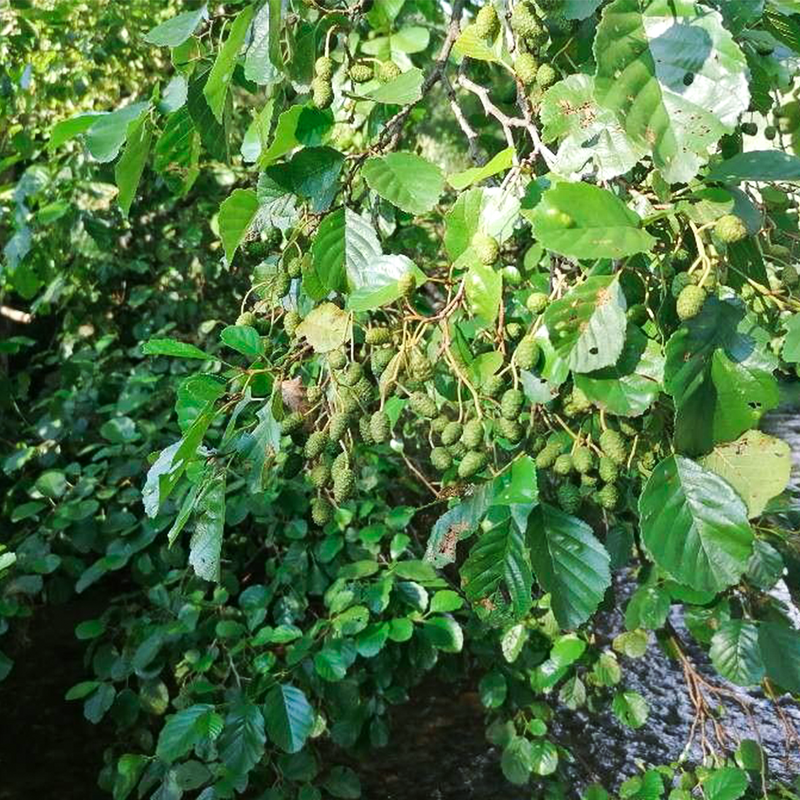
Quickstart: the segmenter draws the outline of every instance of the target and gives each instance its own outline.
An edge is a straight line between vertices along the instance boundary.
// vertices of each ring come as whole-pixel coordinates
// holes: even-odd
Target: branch
[[[4,305],[0,305],[0,315],[20,324],[30,324],[33,320],[33,316],[29,313],[18,310]]]

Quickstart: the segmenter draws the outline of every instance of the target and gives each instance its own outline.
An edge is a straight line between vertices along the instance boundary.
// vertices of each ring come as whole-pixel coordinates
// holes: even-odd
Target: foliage
[[[798,521],[788,485],[789,447],[756,429],[800,361],[800,300],[793,252],[798,238],[795,75],[800,54],[800,10],[792,3],[698,3],[685,0],[546,0],[478,7],[421,0],[327,3],[230,2],[202,6],[138,1],[122,12],[101,4],[53,2],[39,9],[17,0],[2,44],[2,147],[4,256],[0,293],[33,315],[32,327],[0,340],[4,511],[10,533],[0,545],[0,636],[31,615],[38,600],[63,600],[103,583],[111,599],[102,614],[77,626],[93,673],[68,693],[93,723],[110,717],[118,729],[99,782],[115,797],[288,798],[359,797],[359,777],[330,754],[388,744],[392,711],[428,672],[474,677],[507,780],[567,791],[569,751],[550,731],[560,709],[609,710],[625,727],[645,724],[648,703],[624,683],[625,660],[643,656],[653,635],[693,674],[688,648],[704,647],[722,678],[742,686],[762,685],[769,696],[800,695],[800,635],[774,587],[783,577],[796,598]],[[767,792],[767,756],[750,740],[699,762],[647,768],[617,786],[581,786],[582,796],[739,798]],[[617,606],[627,628],[609,647],[592,634],[596,613]],[[638,584],[629,598],[611,580],[622,571]],[[682,612],[692,643],[673,624]],[[0,680],[13,667],[1,651]],[[703,726],[709,711],[693,694]]]

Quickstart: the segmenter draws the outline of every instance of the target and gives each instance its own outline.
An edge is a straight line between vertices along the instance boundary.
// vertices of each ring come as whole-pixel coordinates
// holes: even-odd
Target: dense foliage
[[[791,0],[527,0],[483,6],[415,0],[189,3],[13,2],[0,39],[0,229],[2,233],[0,375],[3,537],[0,541],[0,635],[10,640],[43,603],[106,585],[108,607],[75,630],[87,644],[87,679],[68,691],[90,721],[114,720],[100,784],[116,798],[358,798],[359,776],[339,755],[388,744],[392,711],[427,673],[475,680],[507,780],[558,796],[658,798],[796,797],[800,788],[775,783],[757,736],[733,743],[719,726],[723,703],[747,703],[735,687],[761,687],[768,697],[800,696],[800,639],[791,604],[800,592],[799,518],[789,485],[789,446],[757,428],[800,363],[797,145],[800,4]],[[552,730],[562,709],[611,710],[622,724],[636,729],[647,721],[647,701],[625,685],[625,660],[643,657],[653,638],[681,663],[696,716],[684,759],[671,765],[636,765],[611,786],[592,785]],[[627,628],[609,646],[593,634],[595,614],[618,607]],[[691,649],[705,649],[723,682],[709,683],[692,666]],[[2,648],[0,681],[12,670],[11,646]],[[612,584],[615,571],[633,581],[632,594]]]

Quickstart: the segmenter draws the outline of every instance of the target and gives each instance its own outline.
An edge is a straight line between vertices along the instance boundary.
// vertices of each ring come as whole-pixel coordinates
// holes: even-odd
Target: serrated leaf
[[[185,42],[193,33],[206,14],[206,6],[202,4],[200,8],[179,14],[152,28],[144,37],[144,41],[156,46],[177,47]]]
[[[745,504],[728,483],[717,475],[685,457],[673,456],[659,463],[644,488],[639,503],[642,544],[653,561],[679,583],[701,591],[719,592],[738,582],[746,567],[753,548],[753,534],[748,522]]]
[[[712,638],[709,654],[715,668],[723,678],[741,686],[756,686],[764,676],[765,670],[758,641],[758,625],[749,621],[739,619],[724,621]]]
[[[640,416],[653,404],[662,389],[664,366],[664,358],[660,345],[655,341],[646,337],[638,327],[629,324],[622,352],[616,364],[597,371],[575,376],[574,382],[595,405],[607,412],[619,416]]]
[[[444,176],[439,168],[425,159],[412,153],[394,152],[386,155],[373,157],[367,160],[362,169],[362,174],[368,186],[380,196],[407,213],[418,215],[426,213],[434,208],[444,188]]]
[[[223,120],[223,115],[228,88],[231,82],[238,55],[244,43],[247,32],[254,13],[254,6],[247,6],[236,16],[231,25],[228,37],[219,49],[215,60],[203,89],[203,93],[214,116],[220,124]]]
[[[538,204],[527,216],[531,219],[535,236],[546,249],[571,257],[592,259],[605,258],[620,258],[649,250],[655,245],[655,239],[640,227],[640,218],[611,192],[591,184],[561,182],[547,190]]]
[[[525,615],[532,605],[532,574],[524,535],[509,519],[483,533],[473,545],[460,571],[462,586],[468,600],[474,604],[487,599],[496,605],[504,605],[503,591],[507,594],[514,617],[520,618]]]
[[[765,667],[767,677],[784,689],[795,694],[800,693],[800,632],[781,622],[760,622],[758,641]]]
[[[713,166],[706,177],[706,181],[717,181],[727,183],[738,183],[743,181],[784,182],[800,180],[800,158],[794,155],[777,150],[751,151],[744,153],[740,153],[729,159]]]
[[[467,188],[488,178],[510,169],[513,164],[516,149],[509,147],[498,153],[482,167],[474,167],[448,176],[447,181],[453,188],[459,191]]]
[[[212,479],[197,501],[197,514],[189,548],[189,562],[198,577],[209,581],[218,582],[220,578],[220,562],[225,520],[225,490],[226,482],[224,473],[220,473]]]
[[[264,716],[267,732],[274,743],[287,753],[297,753],[302,749],[314,725],[315,714],[304,693],[299,689],[289,684],[281,684],[273,687],[268,694],[264,706]]]
[[[791,363],[800,363],[800,313],[795,313],[783,321],[783,326],[786,332],[781,356],[784,360]]]
[[[216,739],[222,731],[223,725],[223,719],[215,712],[213,704],[196,704],[180,711],[168,718],[160,733],[156,750],[157,756],[168,764],[174,762],[190,752],[198,744]]]
[[[551,167],[554,172],[568,178],[579,176],[585,172],[595,171],[598,180],[607,180],[630,171],[644,156],[647,150],[629,139],[623,126],[611,110],[598,106],[594,96],[594,77],[583,74],[569,75],[548,89],[542,100],[540,115],[543,127],[542,136],[544,141],[561,140],[556,159]]]
[[[279,81],[281,77],[279,69],[282,60],[280,56],[280,5],[274,2],[267,2],[258,11],[253,19],[252,38],[245,57],[244,66],[244,74],[247,79],[259,85],[268,85]]]
[[[99,112],[84,112],[57,123],[52,128],[48,142],[48,150],[53,150],[65,142],[85,132],[104,114]]]
[[[711,453],[698,460],[700,464],[725,479],[738,493],[746,503],[750,518],[761,515],[769,500],[784,491],[789,481],[792,463],[789,445],[784,441],[755,430],[750,430],[734,442],[717,445]]]
[[[397,77],[382,85],[368,92],[366,96],[376,102],[397,105],[413,104],[419,101],[422,96],[421,90],[424,80],[422,71],[417,68],[412,68]]]
[[[176,357],[206,360],[213,357],[193,345],[172,339],[163,339],[151,339],[142,344],[142,353],[145,355],[160,355]]]
[[[587,279],[548,307],[544,315],[544,322],[556,354],[567,362],[572,372],[587,373],[615,364],[623,351],[627,326],[625,298],[616,276],[595,276]]]
[[[393,254],[374,257],[365,262],[352,263],[351,278],[352,292],[347,296],[346,309],[356,312],[370,311],[392,303],[402,297],[398,281],[409,272],[415,276],[417,287],[426,281],[426,275],[405,255]]]
[[[696,175],[711,149],[724,134],[733,132],[740,116],[750,104],[746,58],[723,25],[720,13],[692,0],[654,0],[644,5],[637,0],[615,0],[605,8],[593,43],[596,63],[595,94],[599,103],[614,112],[633,142],[651,152],[656,166],[670,183],[687,182]]]
[[[263,347],[261,338],[255,328],[245,325],[232,325],[224,328],[220,334],[220,339],[223,344],[252,359],[260,357],[263,353]]]
[[[341,309],[333,303],[327,302],[313,309],[303,320],[296,330],[296,335],[303,338],[319,353],[329,352],[342,346],[351,337],[351,318],[349,314]]]
[[[647,702],[638,692],[633,691],[617,692],[612,702],[612,709],[616,717],[626,726],[635,729],[643,726],[647,720],[649,709]]]
[[[236,189],[220,204],[218,221],[220,236],[224,247],[226,260],[230,263],[238,247],[244,239],[255,216],[258,209],[258,199],[255,191],[251,189]]]
[[[127,133],[125,149],[115,168],[115,179],[119,190],[118,201],[123,216],[127,217],[149,154],[152,137],[152,131],[146,116],[140,116],[130,124]]]
[[[501,243],[511,236],[519,213],[520,200],[512,194],[500,188],[481,188],[475,187],[461,194],[445,217],[446,223],[444,242],[451,259],[455,261],[469,248],[473,235],[480,230],[494,237]]]
[[[493,42],[489,42],[478,34],[475,23],[465,26],[454,43],[453,50],[455,54],[490,63],[497,62],[504,60],[509,63],[508,53],[505,48],[503,36],[498,35]]]
[[[737,800],[745,794],[750,783],[746,772],[734,767],[723,767],[715,770],[702,784],[704,800]]]
[[[587,621],[596,610],[611,582],[608,553],[595,536],[590,526],[581,520],[549,505],[543,504],[533,510],[528,518],[527,538],[533,570],[541,586],[551,594],[551,608],[561,628],[575,628]]]
[[[502,299],[502,293],[503,283],[501,274],[492,267],[482,264],[476,258],[471,258],[469,268],[464,277],[465,292],[471,314],[478,317],[482,324],[489,326],[493,325],[499,312]]]
[[[161,135],[155,144],[153,156],[153,167],[166,181],[172,191],[181,196],[188,192],[199,175],[199,158],[201,147],[201,138],[194,125],[188,106],[186,104],[168,117],[164,123]]]
[[[146,102],[135,103],[111,113],[99,116],[88,129],[86,136],[86,143],[90,153],[98,161],[102,163],[109,162],[115,159],[126,139],[129,127],[132,122],[143,116],[148,107]]]
[[[218,742],[220,757],[225,766],[236,775],[245,775],[261,760],[265,750],[266,737],[262,712],[258,707],[246,701],[242,700],[234,704],[225,719],[225,725]]]
[[[365,218],[348,208],[339,208],[326,216],[322,221],[312,244],[315,271],[322,282],[329,290],[342,292],[351,287],[359,288],[364,282],[364,276],[369,274],[371,261],[382,255],[380,243],[373,227]]]

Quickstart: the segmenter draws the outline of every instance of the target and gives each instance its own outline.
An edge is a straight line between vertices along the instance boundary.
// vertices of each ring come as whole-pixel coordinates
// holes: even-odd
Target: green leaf
[[[750,621],[738,619],[723,622],[712,638],[709,654],[714,667],[723,678],[741,686],[753,686],[759,684],[765,674],[765,670],[758,639],[758,626]]]
[[[416,103],[422,98],[423,72],[417,68],[412,68],[397,77],[382,85],[368,92],[366,96],[375,102],[396,105],[403,105]]]
[[[244,325],[232,325],[223,329],[220,335],[221,341],[227,346],[252,359],[259,358],[263,353],[263,347],[261,338],[255,328]]]
[[[263,714],[258,707],[242,699],[233,705],[225,720],[225,726],[219,739],[218,746],[220,757],[225,766],[237,776],[246,775],[264,756],[266,739]]]
[[[489,42],[479,35],[475,24],[468,24],[462,31],[454,43],[453,50],[455,54],[486,62],[497,62],[504,61],[507,65],[511,63],[505,44],[503,36],[497,36],[494,42]]]
[[[455,261],[469,248],[473,235],[480,230],[494,237],[501,243],[511,236],[519,214],[520,202],[513,194],[500,188],[481,188],[477,187],[460,194],[454,205],[446,215],[445,246],[451,259]]]
[[[528,520],[527,538],[533,570],[541,586],[551,594],[551,608],[561,628],[576,628],[588,620],[596,610],[611,582],[608,553],[595,536],[590,526],[581,520],[543,503],[532,511]]]
[[[673,456],[659,463],[644,488],[639,503],[642,544],[654,562],[679,583],[701,591],[719,592],[738,582],[746,567],[753,548],[753,534],[748,522],[745,504],[728,483],[717,475],[685,457]]]
[[[482,677],[479,683],[478,688],[480,699],[483,706],[488,709],[497,708],[501,707],[505,701],[508,689],[506,680],[503,674],[497,671],[491,671]]]
[[[786,331],[782,352],[782,358],[789,363],[800,363],[800,313],[795,313],[783,321],[783,326]]]
[[[231,82],[238,55],[241,49],[254,12],[254,6],[250,5],[244,8],[235,18],[230,28],[230,32],[225,42],[219,49],[203,90],[203,93],[214,116],[220,124],[223,120],[223,115],[228,88]]]
[[[349,287],[359,288],[364,284],[365,276],[371,275],[370,262],[382,255],[379,239],[368,220],[348,208],[339,208],[326,216],[320,224],[312,245],[312,251],[315,269],[320,279],[327,288],[333,291],[344,291]]]
[[[268,149],[262,154],[260,162],[263,167],[294,149],[299,143],[296,137],[297,126],[301,115],[306,107],[302,105],[293,105],[279,115],[272,142]]]
[[[251,189],[239,189],[234,190],[220,205],[218,219],[219,233],[223,243],[227,262],[231,263],[236,250],[244,239],[255,216],[258,209],[258,199],[255,191]]]
[[[152,137],[152,131],[146,116],[140,116],[129,124],[125,149],[115,168],[115,179],[119,190],[118,201],[123,216],[127,217],[139,183],[149,153]]]
[[[148,757],[137,754],[124,754],[119,759],[113,785],[113,800],[126,800],[136,787],[143,772],[149,762]]]
[[[539,497],[537,475],[535,461],[528,455],[515,459],[510,468],[501,473],[493,482],[493,492],[492,505],[517,505],[522,504],[531,505],[537,503]]]
[[[616,276],[595,276],[587,279],[560,299],[549,306],[544,315],[544,322],[557,355],[567,361],[570,369],[578,373],[587,373],[616,364],[623,350],[627,325],[625,299]]]
[[[512,612],[517,619],[523,617],[532,605],[532,576],[529,557],[524,536],[509,519],[482,533],[472,548],[460,571],[462,587],[468,600],[473,604],[488,598],[497,606],[506,606],[504,592],[508,596]]]
[[[762,622],[759,626],[758,640],[767,676],[771,680],[784,689],[795,694],[800,693],[800,632],[781,622]]]
[[[635,729],[642,727],[647,720],[649,710],[647,702],[638,692],[632,691],[626,691],[615,694],[612,704],[612,710],[616,717],[625,725],[630,728]]]
[[[591,259],[606,258],[619,258],[651,250],[656,240],[648,233],[640,228],[640,220],[637,214],[631,210],[612,192],[587,183],[573,183],[561,182],[547,190],[538,204],[528,216],[532,222],[535,237],[549,250],[571,257]]]
[[[474,167],[448,176],[447,181],[453,189],[460,191],[511,168],[515,154],[515,148],[509,147],[498,153],[482,167]]]
[[[547,739],[541,738],[533,740],[530,744],[530,754],[532,770],[534,774],[541,776],[545,776],[553,774],[557,769],[559,760],[558,751],[555,745]]]
[[[449,617],[437,617],[424,621],[422,628],[422,634],[434,648],[449,653],[458,653],[463,649],[464,637],[463,631],[457,621]]]
[[[740,153],[729,159],[713,166],[706,177],[706,181],[717,181],[727,183],[738,183],[744,181],[764,181],[783,182],[800,180],[800,157],[776,150],[752,151]]]
[[[660,587],[643,585],[636,590],[628,602],[625,613],[625,624],[627,629],[632,630],[638,628],[652,630],[657,630],[663,627],[669,613],[671,602],[670,594]]]
[[[220,473],[212,479],[197,501],[197,511],[194,530],[190,542],[189,562],[198,577],[209,581],[218,582],[220,578],[220,559],[225,520],[225,473]]]
[[[751,557],[749,561],[745,576],[748,582],[765,591],[771,590],[784,574],[785,566],[781,553],[767,542],[761,539],[756,539]]]
[[[86,142],[90,153],[97,161],[105,163],[115,159],[126,139],[130,124],[144,115],[149,105],[145,102],[135,103],[111,113],[99,116],[89,128],[86,135]]]
[[[504,749],[501,758],[501,766],[503,774],[508,781],[517,785],[524,785],[528,782],[532,769],[532,762],[531,743],[526,739],[515,735]]]
[[[351,768],[338,766],[332,768],[328,774],[323,785],[326,790],[332,797],[344,800],[356,800],[361,797],[361,787],[359,777]]]
[[[502,293],[503,283],[501,274],[490,266],[485,265],[472,257],[468,271],[464,277],[465,291],[470,311],[474,316],[478,317],[482,324],[489,326],[493,325],[499,312],[502,299]]]
[[[394,152],[386,155],[369,158],[362,168],[362,174],[369,187],[384,199],[408,213],[416,215],[427,213],[435,207],[444,187],[444,177],[442,171],[436,166],[423,158],[412,153]]]
[[[585,172],[594,171],[598,180],[608,180],[629,171],[645,156],[646,149],[632,142],[612,111],[598,106],[594,94],[594,77],[583,74],[574,74],[557,83],[547,90],[542,100],[540,114],[543,127],[542,137],[545,142],[561,139],[555,162],[551,165],[554,172],[567,177]]]
[[[673,398],[676,406],[676,447],[685,453],[707,453],[716,442],[733,440],[758,423],[762,415],[779,403],[777,382],[772,373],[777,363],[768,349],[769,335],[754,323],[739,300],[722,301],[712,296],[706,300],[700,313],[687,321],[672,335],[666,346],[665,389]]]
[[[351,315],[332,303],[326,302],[315,308],[306,316],[296,330],[296,335],[303,338],[319,353],[329,352],[340,347],[352,337]]]
[[[252,29],[252,39],[247,51],[244,63],[244,74],[247,79],[261,86],[276,83],[282,78],[279,69],[282,62],[280,55],[280,5],[274,2],[267,2],[258,11],[254,17]]]
[[[768,501],[785,490],[789,481],[791,469],[791,452],[788,444],[779,439],[755,430],[750,430],[734,442],[717,445],[711,453],[699,459],[698,463],[725,479],[738,493],[746,503],[750,519],[759,516],[763,511]]]
[[[268,172],[278,169],[286,169],[290,176],[292,189],[295,194],[310,201],[312,211],[316,213],[327,209],[336,193],[338,180],[344,161],[344,155],[329,147],[306,147],[294,155],[288,165],[268,168]]]
[[[199,158],[201,147],[201,138],[194,126],[194,124],[187,104],[168,117],[164,123],[162,133],[155,145],[153,163],[153,167],[163,178],[173,192],[180,196],[185,195],[193,185],[199,174]]]
[[[574,379],[575,385],[584,392],[591,402],[606,412],[619,416],[639,417],[653,404],[662,389],[664,366],[664,358],[660,345],[655,341],[646,337],[638,327],[631,324],[627,328],[627,333],[621,355],[615,365],[586,374],[576,375]]]
[[[750,783],[746,772],[734,767],[723,767],[717,769],[702,783],[703,797],[707,800],[737,800],[745,794]]]
[[[172,339],[151,339],[142,344],[142,353],[145,355],[161,355],[174,357],[206,360],[213,357],[193,345]]]
[[[188,754],[197,745],[217,739],[223,728],[223,719],[215,712],[213,704],[195,704],[169,717],[159,735],[156,754],[159,758],[169,764]]]
[[[654,0],[644,5],[637,0],[616,0],[605,7],[594,41],[596,67],[595,94],[599,103],[613,112],[631,140],[651,152],[655,164],[669,183],[686,182],[696,175],[711,149],[724,134],[732,133],[740,116],[749,106],[748,70],[745,57],[723,24],[719,13],[691,0]]]
[[[273,687],[266,697],[264,708],[264,716],[267,732],[271,740],[280,748],[289,754],[299,752],[303,747],[314,725],[315,714],[304,693],[299,689],[289,684],[281,684]]]
[[[177,47],[185,42],[193,33],[199,23],[206,15],[206,4],[197,9],[179,14],[154,27],[145,35],[144,40],[150,44],[157,46]]]
[[[455,560],[457,542],[472,535],[489,508],[492,501],[493,491],[493,483],[485,482],[476,488],[474,492],[439,517],[433,527],[428,540],[425,557],[435,568],[442,568]]]
[[[358,261],[353,263],[350,271],[352,291],[347,297],[346,309],[356,312],[370,311],[390,304],[401,298],[401,291],[398,285],[398,280],[408,273],[414,274],[418,287],[426,281],[426,276],[406,255],[378,255],[366,261]]]
[[[53,126],[48,143],[48,148],[51,152],[65,142],[80,134],[85,133],[94,123],[100,117],[105,115],[97,112],[83,112],[65,120],[60,121]]]

